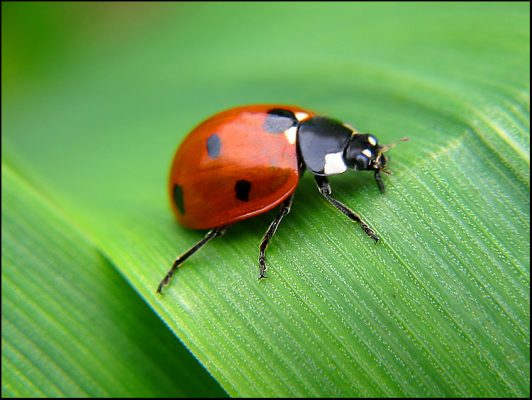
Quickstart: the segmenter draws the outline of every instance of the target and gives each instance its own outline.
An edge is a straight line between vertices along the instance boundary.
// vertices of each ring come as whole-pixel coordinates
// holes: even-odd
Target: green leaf
[[[529,227],[529,5],[524,3],[381,4],[213,3],[208,4],[168,4],[129,8],[127,19],[114,9],[49,4],[30,9],[36,15],[55,15],[66,9],[69,20],[92,12],[92,22],[72,29],[79,34],[50,49],[40,67],[29,67],[27,48],[9,40],[3,48],[6,70],[12,74],[2,90],[9,94],[3,125],[8,136],[3,142],[22,155],[11,163],[66,210],[75,222],[231,396],[302,396],[529,397]],[[261,102],[294,103],[343,120],[378,137],[385,144],[407,135],[412,139],[390,151],[392,176],[386,177],[387,193],[381,196],[370,176],[352,173],[332,179],[334,195],[361,214],[382,239],[377,245],[319,196],[309,175],[301,180],[291,214],[282,223],[268,250],[268,281],[257,283],[257,246],[274,213],[239,223],[185,263],[161,297],[153,292],[175,257],[200,239],[203,234],[179,227],[172,218],[166,195],[167,170],[175,148],[193,126],[211,114],[236,105]],[[30,42],[13,17],[3,30],[22,41]],[[12,5],[9,16],[26,15],[28,8]]]
[[[187,351],[169,332],[119,275],[110,263],[69,224],[50,202],[40,196],[7,166],[2,165],[2,397],[160,397],[193,396],[217,397],[225,394]]]

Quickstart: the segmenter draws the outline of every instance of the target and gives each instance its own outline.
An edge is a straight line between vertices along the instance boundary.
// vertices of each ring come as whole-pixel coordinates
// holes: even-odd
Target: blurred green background
[[[530,26],[529,3],[30,3],[2,2],[2,396],[322,396],[529,396],[529,125]],[[386,178],[388,194],[381,196],[369,176],[351,174],[333,179],[333,188],[340,199],[359,211],[384,240],[377,246],[322,202],[308,176],[301,181],[292,213],[282,225],[268,252],[270,280],[264,285],[256,283],[256,248],[272,214],[239,224],[192,259],[161,298],[153,291],[174,257],[202,236],[175,225],[165,195],[168,167],[178,144],[197,123],[217,112],[237,105],[268,102],[299,105],[343,120],[388,142],[407,135],[412,139],[391,151],[393,176]]]

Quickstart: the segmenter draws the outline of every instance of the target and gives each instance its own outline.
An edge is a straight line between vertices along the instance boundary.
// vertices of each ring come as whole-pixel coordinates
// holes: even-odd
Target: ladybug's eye
[[[356,134],[351,137],[344,152],[344,159],[348,167],[358,170],[367,170],[372,168],[371,165],[375,159],[377,151],[376,147],[371,144],[376,143],[376,139],[372,136],[367,134]]]
[[[363,154],[359,154],[356,158],[356,165],[357,169],[362,170],[364,170],[368,169],[370,161],[370,160],[367,156]]]

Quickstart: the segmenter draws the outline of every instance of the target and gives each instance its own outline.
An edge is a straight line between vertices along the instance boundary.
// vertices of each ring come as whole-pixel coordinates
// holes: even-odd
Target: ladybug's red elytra
[[[159,294],[182,263],[210,240],[223,234],[228,225],[266,212],[279,205],[279,212],[264,235],[259,248],[259,279],[264,278],[266,269],[265,251],[280,222],[289,212],[297,185],[305,170],[313,174],[320,193],[335,207],[352,220],[359,223],[367,235],[378,241],[378,236],[356,213],[331,196],[331,190],[327,177],[343,173],[348,169],[373,171],[379,189],[384,193],[384,185],[380,176],[388,159],[383,155],[391,146],[379,146],[376,136],[360,133],[351,126],[298,107],[266,104],[238,107],[216,114],[199,125],[188,135],[178,149],[172,164],[169,181],[169,191],[173,210],[179,222],[186,227],[194,229],[209,229],[205,237],[177,259],[157,288]]]

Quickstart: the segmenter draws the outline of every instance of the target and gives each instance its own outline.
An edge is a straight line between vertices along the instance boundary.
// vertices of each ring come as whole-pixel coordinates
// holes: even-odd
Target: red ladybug
[[[313,174],[320,193],[334,206],[352,220],[359,223],[367,235],[378,241],[378,236],[356,213],[331,196],[331,189],[326,176],[341,174],[348,169],[373,171],[379,189],[384,193],[384,187],[380,173],[388,160],[383,154],[390,146],[380,146],[373,135],[359,133],[350,126],[330,118],[318,116],[314,112],[293,106],[273,105],[252,105],[231,109],[217,114],[200,124],[187,136],[175,155],[170,173],[169,190],[173,210],[179,222],[186,227],[194,229],[210,229],[204,238],[177,259],[157,288],[158,294],[168,282],[178,266],[210,240],[223,234],[228,225],[266,212],[279,205],[279,212],[269,227],[260,244],[259,260],[259,279],[266,277],[265,251],[281,220],[289,212],[297,185],[305,170]]]

